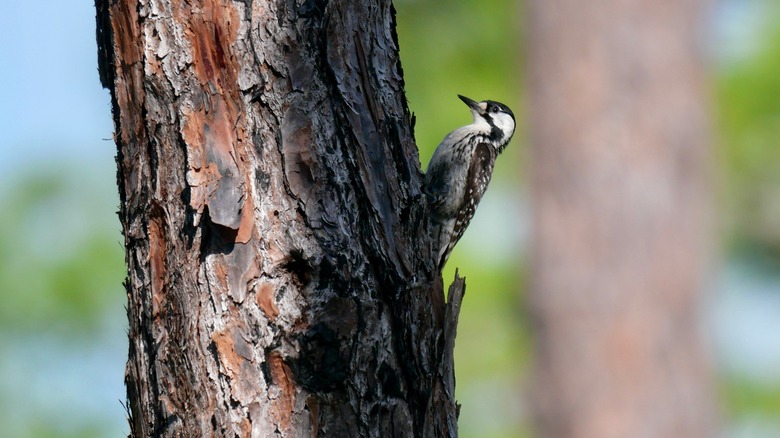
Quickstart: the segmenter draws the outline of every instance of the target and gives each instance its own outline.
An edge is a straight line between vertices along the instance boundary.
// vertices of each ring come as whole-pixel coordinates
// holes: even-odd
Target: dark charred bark
[[[111,91],[116,130],[120,218],[125,236],[130,349],[126,377],[132,436],[353,437],[411,437],[456,436],[457,407],[454,401],[453,345],[463,283],[457,280],[446,307],[432,252],[418,156],[405,98],[391,1],[96,0],[101,81]]]
[[[701,297],[710,249],[706,83],[699,46],[704,2],[697,0],[657,0],[584,2],[576,0],[532,0],[529,4],[530,127],[532,132],[533,257],[530,301],[536,338],[535,373],[532,392],[538,430],[544,437],[715,437],[716,406],[708,357],[702,337]]]

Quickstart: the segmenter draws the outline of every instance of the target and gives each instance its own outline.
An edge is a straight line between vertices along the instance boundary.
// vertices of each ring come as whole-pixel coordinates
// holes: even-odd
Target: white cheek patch
[[[507,133],[507,137],[512,136],[515,128],[515,123],[511,116],[505,113],[498,113],[494,118],[494,122],[496,126],[504,132]]]

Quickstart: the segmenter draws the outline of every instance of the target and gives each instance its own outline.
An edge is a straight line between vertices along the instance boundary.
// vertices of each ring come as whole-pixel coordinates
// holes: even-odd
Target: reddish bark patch
[[[201,109],[194,111],[188,108],[182,108],[183,122],[181,129],[181,135],[188,147],[188,161],[191,167],[199,169],[206,166],[207,162],[202,149],[204,145],[203,126],[205,118],[205,110]]]
[[[228,377],[233,378],[239,375],[244,359],[236,352],[234,340],[230,328],[217,332],[212,335],[212,339],[217,349],[218,355]]]
[[[278,396],[272,401],[275,418],[277,419],[280,430],[284,431],[289,428],[294,406],[295,388],[295,384],[290,369],[284,361],[280,353],[275,351],[268,356],[268,365],[271,376],[273,380],[273,384],[277,386],[279,390]]]
[[[272,284],[267,282],[262,284],[257,288],[256,300],[259,307],[268,320],[272,322],[275,321],[279,314],[279,310],[275,302],[275,291]]]
[[[243,133],[244,129],[237,129],[237,125],[241,116],[240,111],[230,97],[227,99],[220,95],[216,95],[213,111],[209,112],[205,117],[203,129],[206,147],[208,153],[213,154],[215,159],[225,162],[219,167],[238,166],[238,161],[234,150],[238,140],[237,133]]]
[[[131,143],[141,137],[143,129],[142,111],[141,109],[145,95],[143,85],[143,74],[141,62],[143,58],[141,46],[137,43],[140,39],[140,32],[135,2],[121,1],[113,5],[110,12],[112,30],[115,42],[115,55],[117,60],[115,70],[116,78],[115,94],[118,106],[124,109],[133,109],[120,112],[120,119],[121,128],[119,132],[122,141],[126,144]]]
[[[243,172],[239,167],[244,161],[239,158],[242,148],[238,145],[247,143],[244,138],[246,134],[242,121],[243,117],[234,103],[220,95],[212,95],[213,108],[208,112],[203,109],[184,113],[185,121],[181,129],[182,137],[187,145],[189,171],[186,179],[192,190],[189,204],[200,213],[208,204],[210,218],[215,223],[238,231],[243,220],[242,213],[251,197],[249,187],[244,186],[245,179],[239,177]],[[251,227],[240,236],[247,241],[251,234]],[[251,215],[252,205],[247,213]]]
[[[216,165],[208,161],[205,147],[204,130],[206,115],[204,110],[193,111],[185,109],[182,114],[183,118],[182,126],[180,131],[187,148],[187,155],[189,170],[186,177],[191,190],[190,199],[190,207],[201,214],[209,198],[216,190],[220,177],[220,173]]]
[[[248,243],[252,237],[252,233],[254,229],[254,203],[248,174],[247,173],[246,183],[244,187],[245,191],[245,197],[241,212],[241,219],[237,235],[235,239],[236,243]]]
[[[213,223],[238,231],[235,236],[235,242],[246,243],[251,238],[252,204],[249,186],[244,187],[244,179],[239,177],[243,172],[241,168],[246,161],[245,145],[250,144],[247,137],[244,116],[237,78],[240,67],[234,53],[233,45],[236,40],[240,21],[236,7],[232,4],[223,0],[202,0],[196,8],[175,8],[177,21],[188,25],[185,34],[190,43],[193,70],[204,91],[210,95],[201,100],[201,106],[185,116],[182,135],[187,145],[189,170],[186,178],[192,189],[191,206],[201,214],[204,210],[204,206],[208,205],[209,217]]]
[[[229,288],[228,283],[228,268],[223,260],[221,260],[217,263],[215,263],[215,273],[220,283],[220,285],[223,289],[223,291],[228,291]]]
[[[196,11],[191,9],[188,17],[178,17],[180,22],[189,23],[190,27],[187,32],[187,36],[190,41],[193,52],[193,63],[200,81],[204,85],[210,82],[221,87],[226,85],[231,86],[235,83],[236,71],[236,60],[231,46],[237,35],[237,27],[240,22],[237,11],[235,6],[219,0],[204,0]]]
[[[138,42],[140,35],[140,30],[138,26],[138,17],[135,2],[129,1],[120,1],[115,4],[114,9],[111,14],[115,45],[115,54],[123,65],[127,66],[132,65],[142,60],[141,46]]]
[[[241,432],[240,436],[243,438],[251,438],[252,426],[251,422],[248,418],[244,418],[241,422],[239,427]]]
[[[320,410],[319,403],[317,396],[311,395],[306,399],[306,406],[309,411],[310,415],[310,434],[311,438],[315,438],[318,436],[319,424],[319,414]]]

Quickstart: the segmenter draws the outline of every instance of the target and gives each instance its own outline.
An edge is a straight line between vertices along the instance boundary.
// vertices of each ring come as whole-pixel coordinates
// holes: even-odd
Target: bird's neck
[[[472,124],[468,126],[469,130],[476,136],[481,137],[486,142],[491,144],[499,154],[503,151],[508,143],[508,139],[506,137],[504,132],[494,124],[490,123],[482,117],[478,117]]]

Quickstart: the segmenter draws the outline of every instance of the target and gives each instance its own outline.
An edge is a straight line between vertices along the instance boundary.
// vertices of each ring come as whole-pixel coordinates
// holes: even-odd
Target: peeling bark
[[[456,278],[446,307],[432,252],[419,161],[405,98],[391,1],[96,0],[100,80],[111,92],[116,131],[120,215],[126,247],[130,350],[126,374],[132,436],[352,437],[424,437],[457,435],[452,349],[464,283]]]

